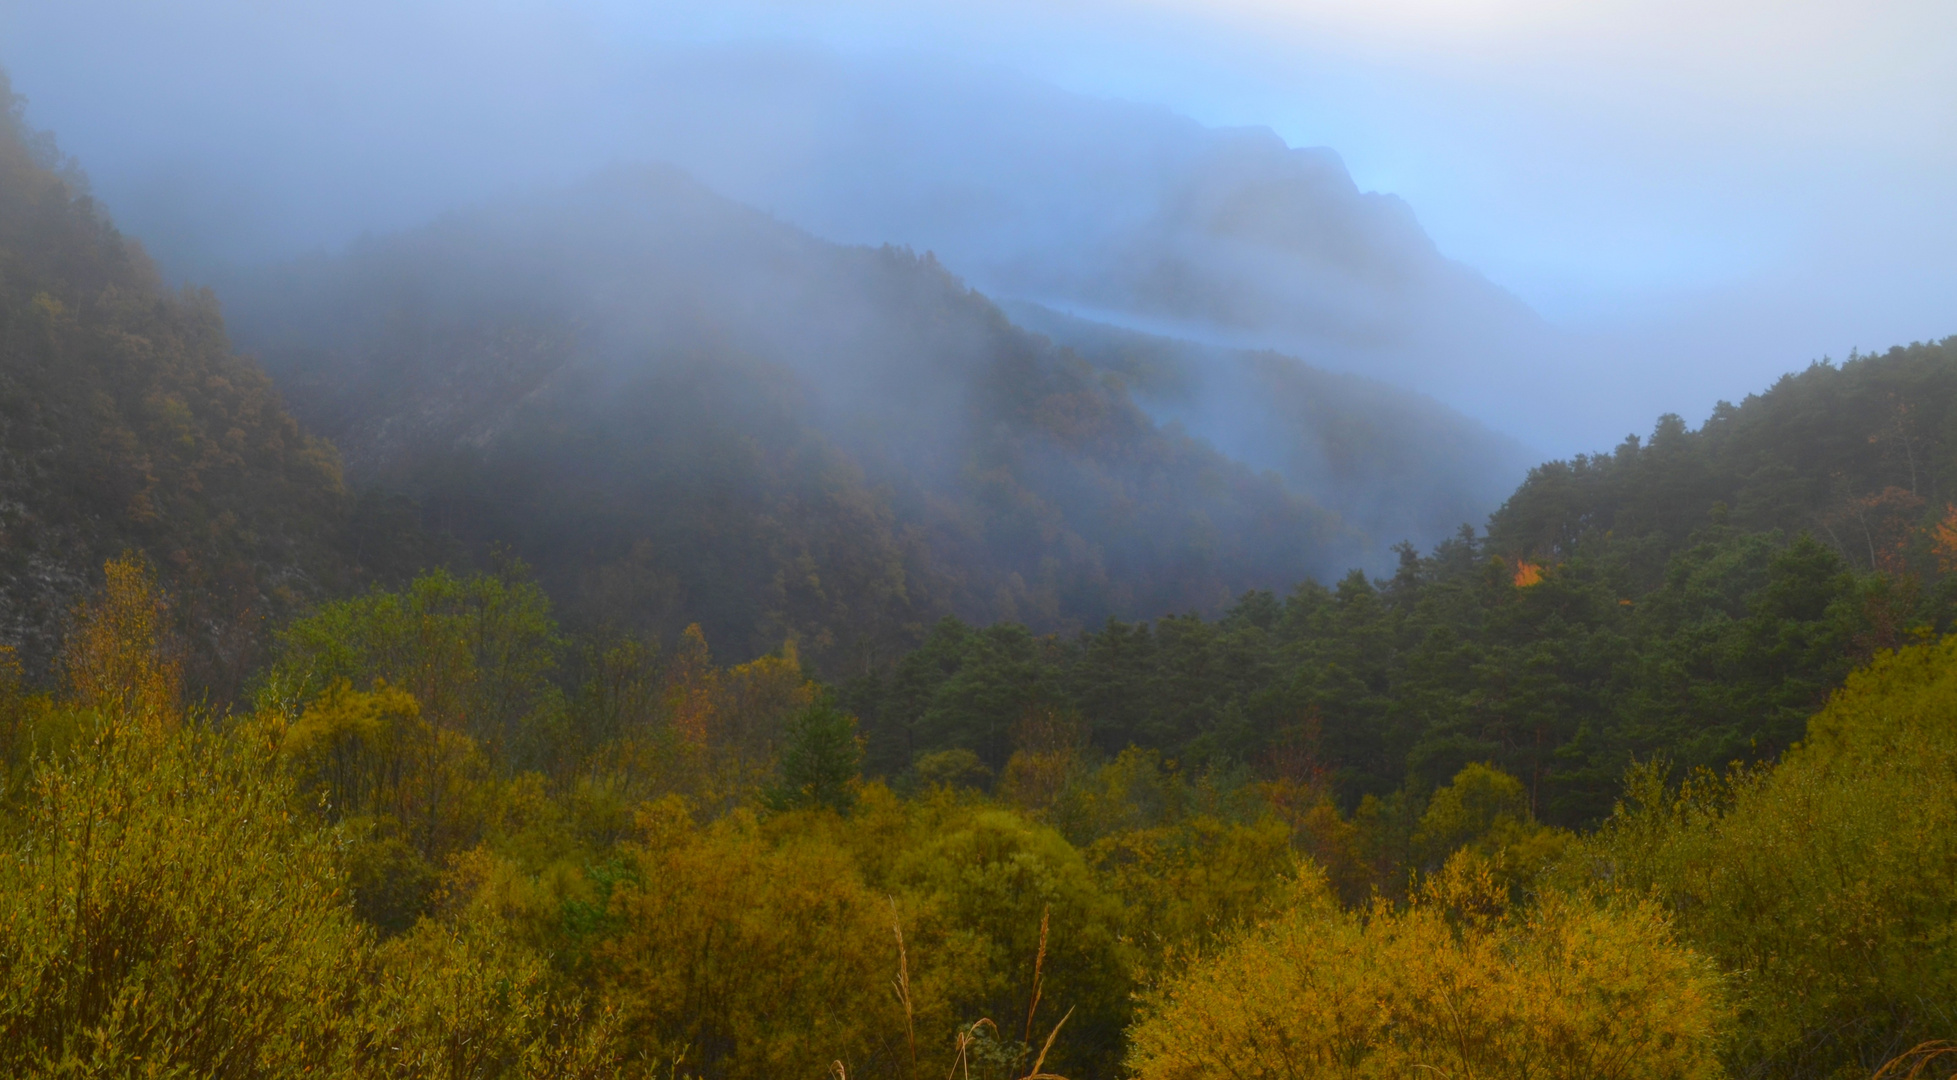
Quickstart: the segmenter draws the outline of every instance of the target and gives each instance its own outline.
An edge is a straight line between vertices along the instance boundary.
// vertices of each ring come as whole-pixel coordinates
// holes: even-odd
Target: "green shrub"
[[[1677,790],[1665,787],[1662,770],[1648,767],[1635,776],[1624,804],[1595,838],[1581,845],[1570,872],[1599,893],[1655,900],[1672,912],[1683,937],[1736,973],[1739,1015],[1727,1056],[1735,1068],[1766,1076],[1827,1076],[1842,1068],[1866,1074],[1916,1043],[1957,1029],[1957,804],[1957,638],[1884,655],[1852,677],[1809,724],[1807,739],[1774,767],[1738,771],[1723,779],[1701,774]]]

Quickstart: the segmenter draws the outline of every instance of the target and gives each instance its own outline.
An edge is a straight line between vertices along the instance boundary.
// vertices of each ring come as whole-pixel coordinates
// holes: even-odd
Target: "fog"
[[[21,3],[0,4],[0,52],[37,125],[53,129],[89,172],[104,203],[177,274],[195,281],[420,224],[447,211],[583,177],[613,161],[672,161],[718,191],[835,241],[912,245],[996,298],[1217,346],[1268,348],[1421,391],[1550,455],[1600,448],[1674,410],[1691,420],[1816,358],[1956,332],[1957,264],[1947,258],[1957,227],[1957,75],[1943,58],[1957,31],[1949,5],[1638,1],[1575,6],[1546,0],[980,3],[469,4]]]
[[[307,258],[223,280],[233,338],[259,355],[298,418],[339,445],[355,482],[410,495],[439,530],[478,552],[501,546],[527,560],[571,620],[629,626],[670,639],[692,621],[741,651],[764,652],[791,636],[823,664],[871,664],[944,614],[1071,632],[1119,618],[1221,609],[1244,592],[1391,568],[1393,540],[1433,541],[1490,506],[1488,478],[1517,463],[1487,431],[1380,384],[1322,386],[1304,402],[1245,404],[1238,420],[1289,416],[1265,441],[1287,443],[1305,470],[1251,469],[1140,409],[1115,358],[1100,366],[1018,327],[932,260],[896,248],[835,245],[714,194],[672,168],[618,166],[580,183],[446,216],[429,226],[357,241],[341,256]],[[1296,361],[1272,360],[1298,383],[1312,382]]]

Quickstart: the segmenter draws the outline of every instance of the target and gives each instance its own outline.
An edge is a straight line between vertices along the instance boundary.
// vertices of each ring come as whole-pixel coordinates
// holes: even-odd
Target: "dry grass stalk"
[[[1943,1060],[1947,1068],[1927,1074],[1931,1076],[1949,1075],[1953,1067],[1957,1067],[1957,1040],[1930,1040],[1921,1043],[1888,1061],[1872,1075],[1871,1080],[1921,1080],[1935,1063]]]
[[[981,1026],[991,1028],[994,1038],[998,1037],[997,1025],[990,1019],[982,1017],[957,1034],[956,1051],[953,1063],[947,1074],[947,1080],[951,1080],[952,1076],[962,1074],[964,1080],[969,1080],[968,1048],[977,1041],[977,1034]]]
[[[1045,1059],[1060,1029],[1071,1015],[1074,1008],[1070,1007],[1050,1032],[1031,1070],[1023,1080],[1065,1080],[1065,1078],[1055,1074],[1046,1073],[1041,1071]]]
[[[912,1080],[916,1080],[918,1062],[916,1048],[913,1008],[908,973],[907,949],[894,897],[887,897],[891,909],[893,925],[899,951],[899,974],[892,984],[905,1014]]]
[[[1031,998],[1022,1042],[1030,1044],[1034,1018],[1040,1001],[1043,985],[1043,964],[1047,949],[1050,913],[1050,904],[1043,907],[1038,950],[1037,948]]]
[[[994,1021],[983,1017],[957,1033],[954,1057],[945,1080],[970,1080],[970,1049],[978,1042],[981,1029],[989,1029],[993,1040],[1003,1037]],[[1042,913],[1040,938],[1035,960],[1032,998],[1028,1009],[1025,1044],[1029,1047],[1033,1021],[1042,997],[1045,959],[1050,931],[1050,904]],[[905,1004],[907,1027],[912,1023],[909,993],[907,953],[894,899],[890,898],[894,928],[899,946],[900,972],[894,984],[900,1001]],[[1060,1030],[1075,1011],[1071,1006],[1050,1031],[1030,1070],[1021,1080],[1067,1080],[1060,1075],[1044,1072],[1043,1067]],[[911,1048],[914,1080],[916,1067],[914,1029],[911,1033]],[[838,1080],[847,1080],[838,1073]]]

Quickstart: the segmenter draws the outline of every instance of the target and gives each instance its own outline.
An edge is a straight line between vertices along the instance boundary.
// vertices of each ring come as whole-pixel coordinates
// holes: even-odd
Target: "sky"
[[[1517,295],[1565,335],[1570,364],[1594,368],[1596,393],[1614,404],[1551,452],[1608,444],[1662,410],[1699,421],[1717,398],[1736,398],[1813,359],[1957,333],[1957,7],[1947,0],[1563,0],[797,0],[696,4],[418,0],[277,3],[262,0],[0,0],[0,53],[37,126],[52,128],[95,178],[112,212],[161,251],[190,242],[169,232],[219,227],[163,211],[188,186],[219,190],[206,204],[276,213],[288,227],[236,239],[240,258],[343,243],[359,230],[407,227],[440,211],[439,198],[482,197],[492,186],[567,180],[606,162],[608,133],[625,121],[608,94],[649,53],[685,43],[767,40],[864,55],[901,53],[998,67],[1092,95],[1158,104],[1211,125],[1267,125],[1292,144],[1336,149],[1361,187],[1403,196],[1443,252]],[[315,162],[287,153],[294,116],[355,156],[364,173],[402,178],[365,193],[357,215],[330,212],[334,194]],[[311,193],[302,207],[270,206],[279,190]],[[523,137],[522,166],[511,167],[507,142]]]

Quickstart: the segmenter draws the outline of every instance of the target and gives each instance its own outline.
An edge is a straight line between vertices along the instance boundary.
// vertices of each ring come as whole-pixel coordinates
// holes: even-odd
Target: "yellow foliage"
[[[713,696],[718,674],[712,665],[710,652],[699,624],[690,624],[684,631],[671,663],[667,701],[672,726],[685,744],[694,747],[703,747],[707,744]]]
[[[1939,571],[1947,574],[1957,570],[1957,504],[1947,504],[1944,516],[1930,529],[1931,549],[1937,560]]]
[[[1171,762],[1165,765],[1158,751],[1130,747],[1094,770],[1075,769],[1047,817],[1075,843],[1090,844],[1094,839],[1122,831],[1157,826],[1184,814],[1193,796],[1187,783]]]
[[[1143,962],[1153,967],[1168,959],[1172,951],[1197,951],[1256,919],[1270,915],[1297,871],[1289,827],[1273,817],[1249,824],[1226,822],[1207,816],[1197,816],[1173,825],[1115,833],[1091,845],[1086,854],[1104,888],[1123,901],[1130,937],[1144,947]]]
[[[1882,655],[1847,683],[1809,723],[1806,740],[1773,767],[1741,771],[1725,779],[1699,776],[1680,789],[1667,789],[1660,769],[1640,769],[1615,817],[1570,860],[1573,870],[1602,895],[1655,899],[1674,912],[1680,934],[1734,972],[1738,1015],[1729,1054],[1762,1076],[1806,1076],[1869,1067],[1921,1040],[1945,1035],[1954,1019],[1949,1003],[1957,1000],[1957,897],[1949,886],[1957,854],[1957,636]]]
[[[1086,772],[1082,753],[1086,742],[1086,726],[1077,713],[1037,708],[1030,711],[1015,724],[1012,735],[1015,748],[999,777],[997,792],[1003,800],[1023,810],[1040,813],[1053,809],[1070,783]]]
[[[491,1077],[585,1080],[618,1075],[614,1014],[553,990],[551,972],[543,956],[517,943],[509,927],[493,922],[464,921],[455,926],[424,919],[412,932],[380,946],[357,1019],[359,1028],[346,1073],[363,1078],[469,1080]]]
[[[641,812],[641,842],[628,848],[635,879],[615,892],[611,911],[621,929],[599,948],[599,979],[630,1043],[663,1053],[676,1075],[767,1078],[803,1074],[827,1061],[842,1061],[852,1076],[894,1072],[903,1051],[905,1020],[889,988],[898,964],[889,902],[866,887],[847,850],[815,829],[772,838],[743,810],[703,828],[695,826],[682,803],[671,797]],[[928,985],[913,991],[928,998]]]
[[[160,1075],[246,1076],[279,1062],[294,1070],[327,1060],[310,1033],[333,1027],[331,1012],[352,978],[362,938],[342,899],[330,843],[295,826],[280,785],[265,782],[258,765],[181,731],[139,741],[115,736],[114,720],[101,716],[89,743],[39,768],[30,798],[0,854],[0,1075],[139,1075],[147,1066]]]
[[[1540,584],[1544,576],[1544,568],[1540,563],[1532,562],[1526,559],[1517,559],[1512,581],[1516,588],[1527,588]]]
[[[1130,1067],[1140,1080],[1222,1077],[1259,1078],[1467,1076],[1486,1078],[1571,1077],[1604,1080],[1712,1078],[1724,1075],[1715,1053],[1722,1012],[1719,980],[1708,962],[1677,944],[1655,905],[1604,908],[1552,894],[1533,909],[1508,909],[1506,890],[1482,860],[1457,855],[1404,909],[1381,904],[1362,914],[1338,907],[1314,867],[1300,878],[1301,903],[1154,993],[1131,1033]]]
[[[666,789],[690,795],[704,806],[724,810],[759,792],[768,783],[788,720],[806,710],[814,698],[814,686],[804,676],[793,642],[786,643],[781,653],[723,670],[713,667],[705,639],[697,625],[688,627],[669,664],[665,703],[679,757]]]
[[[23,777],[33,753],[48,751],[51,733],[46,721],[56,714],[47,696],[29,693],[23,682],[23,671],[13,648],[0,645],[0,793],[10,789]]]
[[[1001,799],[1014,806],[1030,812],[1046,811],[1054,807],[1067,783],[1084,770],[1078,750],[1068,747],[1048,750],[1018,750],[1011,755],[998,779],[998,794]]]
[[[345,680],[338,680],[308,707],[285,732],[281,749],[289,768],[308,794],[316,796],[329,819],[385,818],[425,857],[434,859],[472,844],[482,825],[488,768],[484,755],[467,735],[427,723],[413,695],[378,681],[372,691],[357,691]]]
[[[84,744],[39,763],[28,799],[0,834],[0,1075],[15,1077],[135,1076],[397,1078],[561,1077],[570,1080],[613,1075],[608,1017],[554,991],[547,963],[498,925],[421,923],[414,932],[380,947],[350,911],[337,838],[290,811],[295,794],[261,743],[203,733],[173,721],[151,738],[127,739],[113,717],[87,714]]]
[[[69,690],[77,703],[152,730],[176,722],[182,686],[181,664],[167,652],[167,604],[148,569],[133,557],[125,556],[105,564],[105,586],[97,597],[76,607],[73,626],[66,640],[63,656]]]
[[[1484,857],[1498,869],[1498,876],[1515,891],[1526,887],[1562,856],[1572,834],[1538,823],[1529,810],[1527,793],[1520,780],[1486,764],[1471,763],[1458,772],[1449,784],[1434,792],[1413,834],[1412,844],[1416,859],[1423,868],[1438,867],[1455,852],[1464,848]]]
[[[1371,893],[1374,875],[1366,857],[1365,840],[1358,825],[1340,813],[1327,784],[1301,783],[1287,777],[1258,785],[1261,796],[1290,828],[1293,844],[1325,873],[1330,889],[1347,904],[1363,903]]]
[[[1041,924],[1050,925],[1051,939],[1043,958],[1043,996],[1052,1005],[1075,1010],[1049,1063],[1062,1075],[1087,1062],[1112,1062],[1128,1017],[1134,965],[1134,947],[1123,939],[1124,913],[1119,900],[1104,890],[1081,853],[1058,832],[1006,809],[958,804],[942,794],[913,820],[914,840],[892,867],[890,883],[917,904],[919,919],[912,955],[926,957],[926,980],[938,987],[961,1019],[989,1017],[1005,1025],[1005,1041],[1026,1041],[1027,1029],[1016,1018],[1028,1013],[1031,971],[1041,952]]]
[[[788,720],[807,710],[814,699],[815,687],[804,675],[792,640],[776,655],[765,656],[718,673],[706,730],[718,795],[745,795],[764,785],[773,767]]]

